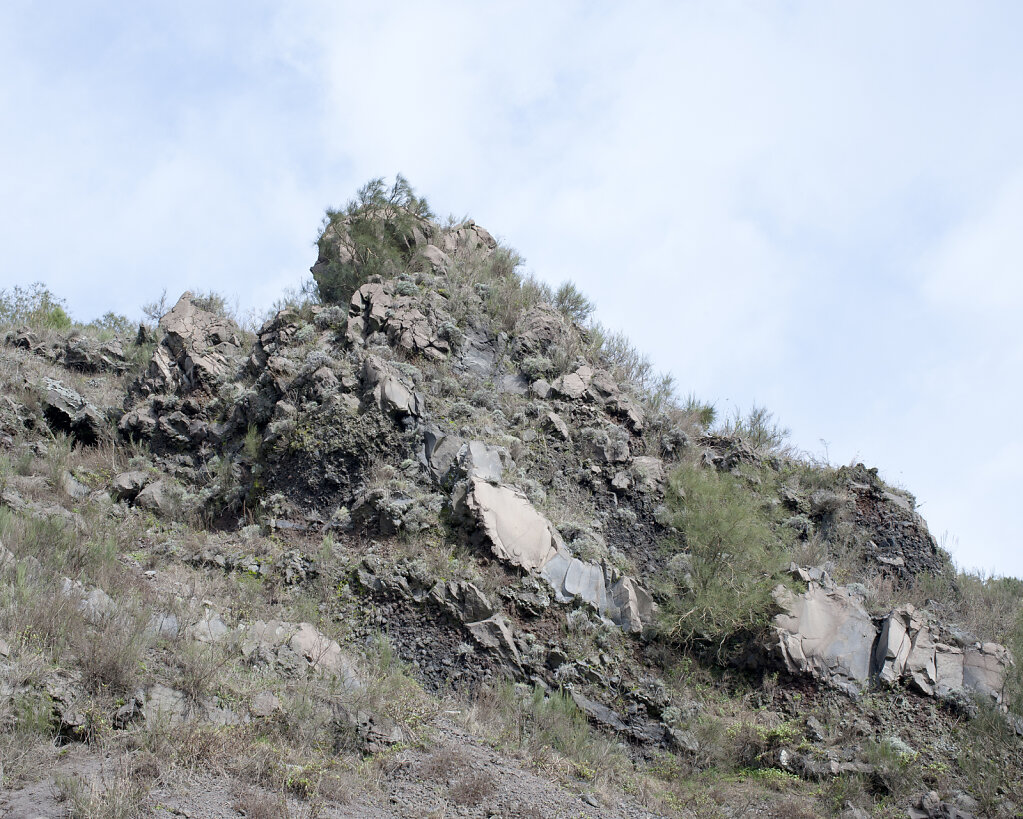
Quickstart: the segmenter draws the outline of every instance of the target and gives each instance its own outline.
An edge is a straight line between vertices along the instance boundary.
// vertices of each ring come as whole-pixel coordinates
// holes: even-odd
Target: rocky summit
[[[343,209],[327,211],[309,284],[256,323],[239,322],[216,294],[186,292],[138,326],[121,317],[71,325],[55,296],[36,289],[0,292],[0,595],[0,812],[10,817],[817,817],[1007,817],[1023,815],[1023,675],[1013,656],[1023,648],[1023,582],[958,573],[916,510],[915,498],[862,464],[836,466],[801,456],[763,409],[721,420],[711,404],[679,397],[639,351],[592,320],[593,307],[571,282],[555,289],[521,273],[518,256],[472,220],[440,223],[401,177],[390,189],[375,179]]]

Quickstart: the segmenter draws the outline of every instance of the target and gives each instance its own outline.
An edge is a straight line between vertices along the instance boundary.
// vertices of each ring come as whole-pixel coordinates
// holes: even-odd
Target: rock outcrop
[[[549,584],[560,603],[578,599],[590,604],[601,614],[627,631],[638,632],[652,619],[656,607],[651,596],[632,578],[624,577],[612,567],[584,561],[572,555],[554,526],[535,509],[525,495],[511,487],[490,482],[477,476],[471,476],[461,490],[464,494],[457,502],[478,527],[479,534],[500,561],[528,572],[535,573]]]
[[[872,618],[865,609],[861,595],[853,589],[835,584],[824,570],[793,568],[793,574],[808,585],[807,591],[797,594],[781,585],[774,592],[775,601],[782,610],[774,619],[774,649],[788,671],[813,676],[853,695],[860,693],[875,679],[890,685],[903,683],[928,696],[951,698],[965,694],[978,694],[1002,704],[1006,675],[1013,661],[1007,649],[997,643],[973,641],[942,626],[934,616],[906,604],[880,619]]]

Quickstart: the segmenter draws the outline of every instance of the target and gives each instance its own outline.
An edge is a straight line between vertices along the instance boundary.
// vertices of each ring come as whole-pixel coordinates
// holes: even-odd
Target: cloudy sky
[[[763,403],[792,430],[796,445],[838,464],[861,459],[916,495],[933,531],[963,566],[1023,576],[1019,503],[1023,446],[1014,421],[1023,405],[1023,49],[1023,4],[917,2],[437,2],[5,2],[0,5],[0,288],[39,280],[67,299],[74,317],[86,320],[111,309],[133,316],[163,290],[214,289],[236,296],[242,309],[263,308],[306,275],[324,206],[342,204],[369,178],[404,173],[440,214],[470,215],[524,255],[529,269],[552,284],[571,278],[593,297],[604,324],[623,330],[687,391],[714,402],[721,411]]]

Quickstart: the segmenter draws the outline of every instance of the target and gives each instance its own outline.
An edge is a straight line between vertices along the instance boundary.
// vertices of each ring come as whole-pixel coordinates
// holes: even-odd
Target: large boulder
[[[788,671],[808,674],[853,694],[863,690],[872,678],[889,685],[906,684],[924,695],[952,699],[965,694],[979,694],[1002,703],[1006,675],[1013,662],[1010,652],[1000,644],[975,642],[943,626],[933,615],[906,604],[891,611],[877,626],[863,606],[860,595],[849,587],[837,586],[822,569],[792,569],[809,587],[799,595],[782,586],[775,588],[774,599],[782,611],[774,619],[772,646]]]
[[[774,619],[774,646],[787,670],[811,675],[824,680],[849,693],[860,692],[870,680],[873,646],[877,631],[860,598],[848,589],[836,586],[829,581],[824,585],[811,580],[807,591],[798,595],[780,584],[774,591],[774,600],[782,610]]]
[[[109,437],[107,423],[99,409],[90,403],[77,392],[59,381],[49,378],[44,378],[41,388],[41,398],[40,402],[44,417],[52,430],[66,434],[73,438],[75,442],[93,447]]]
[[[536,511],[524,494],[508,486],[492,484],[479,478],[471,478],[464,502],[465,506],[481,527],[495,557],[527,571],[540,570],[557,555],[562,546],[561,539],[552,525]]]
[[[466,440],[458,436],[442,432],[435,428],[424,429],[424,447],[422,459],[428,468],[434,480],[444,487],[448,487],[455,482],[466,477],[472,477],[494,483],[499,482],[510,456],[503,447],[491,446],[477,440]]]

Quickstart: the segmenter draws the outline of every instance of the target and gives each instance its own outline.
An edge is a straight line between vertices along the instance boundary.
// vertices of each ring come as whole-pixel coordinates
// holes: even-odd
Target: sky
[[[554,285],[570,278],[596,302],[599,321],[626,334],[680,385],[725,413],[763,404],[791,431],[795,446],[838,465],[861,460],[915,495],[932,531],[963,568],[1023,576],[1023,529],[1018,514],[1022,436],[1010,422],[1023,405],[1023,59],[1023,4],[926,2],[497,2],[80,2],[4,0],[0,13],[0,288],[41,281],[66,300],[73,316],[86,321],[110,310],[137,318],[143,303],[188,289],[222,291],[243,310],[262,309],[307,277],[324,208],[344,204],[369,178],[403,173],[440,215],[471,216],[526,258],[526,269]]]

